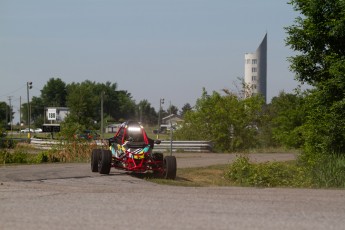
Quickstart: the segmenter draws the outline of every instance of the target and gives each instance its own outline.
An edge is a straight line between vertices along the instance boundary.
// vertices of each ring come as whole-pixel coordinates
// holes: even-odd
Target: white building
[[[256,53],[245,53],[245,71],[244,75],[245,89],[245,97],[249,97],[253,95],[260,94],[264,97],[266,103],[267,97],[267,33],[259,46],[255,52]]]
[[[69,113],[69,108],[65,107],[45,107],[45,112],[44,123],[48,122],[47,121],[51,123],[60,123],[65,120]]]

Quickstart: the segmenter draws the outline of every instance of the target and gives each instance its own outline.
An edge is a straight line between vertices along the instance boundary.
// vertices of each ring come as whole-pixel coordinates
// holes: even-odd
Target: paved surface
[[[131,176],[113,169],[110,175],[101,175],[97,173],[91,173],[89,164],[49,164],[45,165],[31,165],[4,167],[0,167],[0,229],[8,230],[21,229],[29,230],[46,229],[142,229],[287,229],[344,229],[345,223],[345,190],[286,189],[277,188],[271,189],[245,188],[235,187],[214,187],[204,188],[165,186],[151,183]],[[178,167],[205,166],[210,159],[207,155],[190,154],[190,155],[177,155]],[[260,161],[292,159],[293,155],[282,155],[255,155],[252,160]],[[220,156],[219,162],[227,163],[233,159],[234,155]]]

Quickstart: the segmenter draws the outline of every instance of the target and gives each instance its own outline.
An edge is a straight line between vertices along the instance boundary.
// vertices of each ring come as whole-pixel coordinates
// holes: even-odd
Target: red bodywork
[[[124,122],[120,127],[114,137],[109,139],[109,147],[112,152],[112,161],[111,166],[115,168],[129,171],[140,172],[144,172],[151,171],[159,173],[164,173],[163,164],[163,155],[158,153],[151,153],[154,146],[154,140],[150,139],[147,135],[143,127],[139,123],[135,122]],[[160,142],[156,142],[157,145]]]

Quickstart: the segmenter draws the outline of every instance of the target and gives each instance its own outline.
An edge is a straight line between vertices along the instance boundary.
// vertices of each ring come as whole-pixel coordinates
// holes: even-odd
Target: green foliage
[[[56,155],[56,151],[48,150],[50,151],[39,152],[41,153],[37,154],[32,163],[50,163],[59,162],[63,162],[63,159],[60,159],[58,155],[57,153]]]
[[[64,107],[66,106],[67,88],[66,83],[64,82],[59,78],[50,78],[44,87],[42,88],[41,93],[41,98],[45,107]]]
[[[332,154],[312,153],[307,152],[301,156],[299,160],[301,165],[305,168],[308,173],[308,176],[315,187],[330,187],[345,188],[345,156],[343,155]]]
[[[10,114],[13,118],[14,113],[11,107],[4,102],[0,102],[0,127],[2,127],[6,128],[7,125],[11,119]]]
[[[138,116],[139,119],[138,120],[142,122],[142,124],[150,125],[154,125],[157,124],[158,119],[158,115],[155,110],[147,100],[141,100],[137,106]]]
[[[306,118],[305,106],[304,103],[305,99],[302,95],[288,94],[281,92],[278,96],[273,98],[269,106],[268,107],[268,111],[270,119],[269,123],[272,132],[271,134],[274,141],[280,145],[290,148],[300,148],[304,143],[303,134],[303,130],[302,126]]]
[[[312,154],[308,156],[307,154],[302,154],[296,162],[277,162],[255,163],[250,163],[248,156],[241,155],[230,165],[228,170],[225,177],[237,185],[246,186],[273,187],[308,187],[331,188],[345,188],[345,157],[341,155],[333,155],[327,156],[323,154]]]
[[[135,116],[135,104],[128,92],[124,91],[116,91],[116,84],[112,84],[109,82],[102,84],[89,81],[85,81],[81,83],[73,83],[67,86],[67,105],[70,109],[70,113],[68,117],[68,122],[77,123],[83,125],[89,129],[100,129],[101,111],[101,95],[104,94],[103,99],[104,117],[109,116],[113,118],[113,120],[129,119]]]
[[[4,149],[0,149],[0,164],[14,164],[12,163],[20,164],[31,163],[35,163],[35,155],[29,154],[25,151],[23,149],[19,148],[20,149],[15,149],[14,151],[10,152],[8,150]]]
[[[62,122],[60,128],[60,132],[56,134],[59,139],[63,139],[69,141],[74,141],[76,138],[76,134],[80,133],[81,131],[85,130],[85,126],[74,122],[69,119],[66,119],[66,121]]]
[[[306,187],[310,186],[309,180],[307,179],[305,170],[297,165],[291,163],[277,162],[270,162],[254,164],[249,162],[248,156],[239,156],[229,167],[226,177],[230,180],[239,185],[246,186],[271,187]]]
[[[345,152],[345,88],[344,76],[345,70],[345,43],[343,42],[345,38],[345,2],[341,0],[322,1],[318,0],[293,0],[289,3],[304,16],[297,17],[295,22],[296,24],[286,28],[288,35],[286,42],[293,50],[298,51],[298,55],[290,58],[291,64],[291,68],[296,74],[296,79],[303,83],[305,82],[315,87],[310,93],[307,98],[307,120],[303,127],[305,131],[306,149],[309,153],[338,154],[344,154]]]
[[[260,112],[264,102],[260,96],[248,98],[243,100],[235,95],[225,91],[226,95],[223,96],[216,92],[209,96],[204,88],[202,97],[198,99],[194,110],[186,112],[184,116],[184,123],[182,128],[176,131],[175,135],[177,139],[192,140],[208,140],[214,143],[215,150],[220,151],[230,151],[239,150],[252,147],[258,145],[258,129],[262,122],[263,114]]]
[[[16,144],[17,144],[16,141],[12,140],[14,139],[1,138],[0,141],[0,149],[3,148],[11,149],[15,148]]]

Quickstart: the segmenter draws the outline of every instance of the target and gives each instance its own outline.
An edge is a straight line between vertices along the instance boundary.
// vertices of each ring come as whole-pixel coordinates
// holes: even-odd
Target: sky
[[[11,102],[15,113],[19,113],[20,101],[27,103],[26,82],[33,82],[33,87],[30,91],[30,96],[40,96],[40,91],[50,78],[59,78],[67,84],[74,82],[82,82],[86,80],[101,83],[109,82],[117,84],[118,90],[127,90],[137,103],[145,99],[158,111],[160,98],[166,99],[162,109],[167,109],[171,103],[180,109],[187,103],[193,106],[202,93],[203,87],[210,94],[214,91],[221,92],[223,88],[237,92],[240,85],[239,79],[244,77],[244,54],[255,52],[267,32],[268,40],[267,95],[268,102],[282,91],[290,93],[299,85],[289,67],[288,57],[296,54],[285,45],[286,32],[283,27],[292,25],[298,15],[285,0],[123,0],[0,0],[0,101]]]

